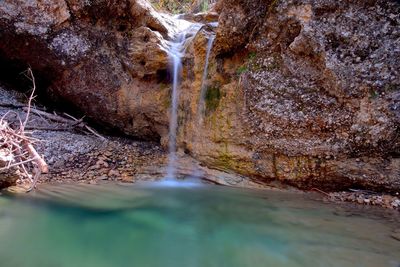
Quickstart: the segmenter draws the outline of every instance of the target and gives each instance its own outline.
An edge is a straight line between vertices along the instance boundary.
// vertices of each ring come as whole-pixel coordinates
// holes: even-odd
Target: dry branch
[[[26,109],[26,113],[23,123],[18,113],[11,111],[6,112],[0,119],[0,149],[2,152],[0,156],[0,160],[4,162],[5,167],[0,168],[0,170],[4,170],[15,169],[19,170],[21,180],[28,179],[31,183],[30,191],[34,188],[41,173],[48,173],[48,166],[44,159],[38,154],[33,145],[38,140],[30,136],[28,132],[26,132],[26,126],[29,120],[29,116],[32,109],[31,105],[34,98],[36,88],[35,79],[31,69],[27,69],[27,76],[32,82],[33,86],[31,94],[28,101],[28,106]],[[16,115],[19,122],[19,127],[11,127],[6,119],[10,114]]]
[[[34,114],[41,116],[44,118],[48,119],[52,121],[57,122],[68,124],[74,123],[74,121],[70,119],[69,119],[56,115],[43,111],[32,108],[31,107],[31,112]],[[23,110],[26,111],[29,109],[25,107]]]
[[[41,173],[48,173],[49,171],[48,165],[47,164],[44,160],[38,153],[34,148],[32,144],[27,141],[24,141],[25,146],[31,156],[36,162]]]
[[[67,117],[69,118],[66,118],[59,115],[48,113],[47,112],[31,108],[31,113],[33,113],[42,117],[50,120],[56,122],[63,123],[64,125],[63,126],[55,127],[48,127],[44,128],[36,127],[31,127],[28,129],[47,130],[66,130],[76,128],[80,128],[94,135],[103,140],[107,139],[101,135],[94,130],[83,122],[83,118],[79,119],[76,118],[66,113],[62,114]],[[25,112],[28,108],[22,108]]]
[[[66,113],[63,114],[69,117],[75,121],[75,122],[79,122],[80,123],[76,125],[79,125],[83,127],[88,131],[94,135],[98,137],[103,140],[106,140],[106,138],[97,133],[97,132],[90,127],[83,123],[82,120],[84,118],[79,119],[79,120],[76,118]]]

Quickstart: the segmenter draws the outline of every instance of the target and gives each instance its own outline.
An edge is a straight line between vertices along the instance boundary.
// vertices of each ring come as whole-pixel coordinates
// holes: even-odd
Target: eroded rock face
[[[400,62],[399,37],[399,4],[393,1],[349,1],[341,2],[324,0],[282,1],[252,1],[225,0],[219,2],[220,19],[214,51],[215,60],[210,63],[210,73],[208,83],[208,112],[201,130],[189,120],[195,116],[196,109],[192,109],[185,128],[181,133],[182,144],[196,157],[208,164],[220,169],[231,170],[256,178],[259,182],[276,180],[307,188],[314,186],[329,189],[360,187],[395,191],[400,189],[400,142],[399,135],[400,67],[396,62]],[[195,69],[192,83],[185,86],[187,94],[199,85],[201,69]],[[204,48],[195,48],[194,66],[198,65],[204,55]],[[196,101],[197,95],[188,97],[186,101]],[[205,42],[198,38],[199,47],[204,47]]]
[[[118,128],[127,134],[146,139],[158,139],[167,132],[168,123],[167,116],[168,110],[169,88],[162,83],[165,79],[168,59],[165,40],[174,34],[173,20],[166,15],[156,13],[146,1],[140,0],[113,1],[55,0],[38,1],[34,0],[26,1],[7,0],[0,2],[0,58],[23,68],[30,64],[39,80],[45,80],[48,93],[55,99],[61,100],[78,109],[102,124]]]

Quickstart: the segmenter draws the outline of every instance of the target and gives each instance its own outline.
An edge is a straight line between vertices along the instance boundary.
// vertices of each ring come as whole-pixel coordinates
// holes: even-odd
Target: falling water
[[[201,84],[200,95],[198,105],[197,113],[197,117],[195,122],[195,126],[198,130],[199,129],[204,119],[205,113],[205,100],[207,89],[206,82],[208,74],[209,59],[215,38],[215,35],[211,35],[208,40],[206,54],[204,67],[202,79]],[[200,177],[204,174],[200,170],[195,168],[193,175],[195,177]],[[197,131],[194,131],[193,143],[196,144],[198,141],[199,135]]]
[[[185,34],[179,34],[178,38],[176,42],[171,43],[169,54],[172,65],[173,82],[172,83],[172,99],[170,120],[169,129],[169,162],[167,170],[167,178],[174,178],[176,170],[176,140],[178,121],[178,110],[179,90],[178,92],[180,74],[182,67],[182,51],[185,38]]]
[[[201,86],[200,96],[198,106],[198,121],[197,119],[198,124],[201,124],[203,120],[205,111],[205,99],[207,88],[206,83],[208,72],[209,59],[212,47],[215,39],[215,35],[211,35],[209,39],[207,44],[207,48],[205,62],[202,79]]]
[[[169,129],[169,161],[167,169],[167,179],[172,179],[176,178],[177,160],[176,150],[177,150],[176,144],[176,140],[178,127],[178,113],[179,93],[180,77],[182,69],[182,58],[185,52],[185,48],[188,41],[192,39],[201,27],[201,24],[191,24],[184,21],[184,27],[182,31],[178,34],[174,41],[170,43],[170,48],[168,52],[169,54],[173,79],[172,84],[172,96],[171,111]]]

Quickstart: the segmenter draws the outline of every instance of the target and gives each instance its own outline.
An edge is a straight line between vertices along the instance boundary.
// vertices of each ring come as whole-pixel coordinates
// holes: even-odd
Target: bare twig
[[[35,188],[41,173],[39,172],[41,171],[36,170],[36,172],[32,181],[32,183],[30,187],[27,191],[28,192],[32,191]]]
[[[9,108],[22,108],[26,106],[24,104],[20,104],[4,103],[0,103],[0,107]]]
[[[82,122],[80,125],[82,126],[91,133],[96,136],[103,140],[106,140],[106,138],[97,133],[95,130],[83,123],[82,121],[84,117],[83,117],[80,119],[78,119],[69,114],[65,113],[64,114],[64,115],[72,119],[77,122]]]
[[[0,140],[1,148],[4,153],[3,157],[0,157],[0,160],[6,163],[4,167],[0,168],[0,171],[7,170],[13,168],[19,169],[20,179],[28,179],[31,183],[31,190],[35,187],[37,181],[41,173],[48,173],[48,166],[44,159],[38,154],[33,145],[33,144],[39,140],[30,136],[26,130],[32,108],[32,102],[36,89],[35,78],[31,69],[27,69],[27,77],[32,81],[33,87],[28,101],[28,105],[25,109],[26,115],[23,123],[18,113],[13,111],[9,111],[0,118]],[[7,117],[12,114],[16,115],[19,122],[19,127],[12,127],[6,120]],[[32,179],[32,173],[34,173],[34,179]]]
[[[36,88],[35,78],[31,69],[29,67],[27,71],[27,72],[29,75],[33,85],[32,91],[28,101],[28,107],[27,112],[24,123],[22,125],[22,131],[23,131],[29,119],[30,112],[31,108],[31,104],[34,97],[35,92]]]
[[[39,115],[50,120],[57,122],[69,124],[74,123],[75,121],[56,115],[43,111],[32,108],[31,111],[33,113],[37,115]],[[26,111],[29,109],[27,108],[23,108],[24,111]]]
[[[10,164],[5,167],[0,168],[0,171],[6,170],[12,168],[12,167],[16,167],[20,165],[23,165],[27,163],[31,162],[35,160],[34,158],[30,158],[30,159],[16,163]]]
[[[101,135],[95,131],[95,130],[88,126],[83,122],[83,117],[80,119],[78,119],[69,114],[65,113],[62,114],[66,117],[61,116],[56,114],[47,113],[47,112],[31,108],[31,112],[53,121],[63,123],[67,125],[60,129],[63,129],[68,128],[66,129],[71,129],[75,127],[83,128],[84,129],[103,140],[107,139]],[[57,128],[50,128],[50,130],[57,130]],[[41,128],[36,128],[32,127],[29,129],[39,129]],[[22,109],[27,111],[27,108]],[[69,118],[64,118],[67,117]]]
[[[67,126],[58,126],[50,127],[52,126],[47,127],[35,126],[27,126],[26,129],[28,130],[32,130],[49,131],[68,131],[73,129],[73,127],[69,125],[65,125]]]

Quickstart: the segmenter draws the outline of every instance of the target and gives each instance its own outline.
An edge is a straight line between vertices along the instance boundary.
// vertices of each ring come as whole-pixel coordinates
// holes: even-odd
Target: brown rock
[[[219,17],[219,14],[215,12],[202,12],[200,13],[194,13],[196,14],[190,13],[181,15],[179,18],[190,21],[195,22],[206,24],[207,23],[214,22],[218,21]]]
[[[389,15],[399,13],[399,5],[393,2],[375,1],[368,3],[349,1],[340,6],[334,1],[317,0],[311,1],[252,1],[224,0],[218,3],[218,9],[221,14],[209,70],[206,117],[200,127],[192,121],[197,115],[197,108],[204,62],[204,50],[207,42],[199,34],[190,53],[195,56],[188,64],[187,77],[184,77],[181,115],[183,124],[179,137],[180,144],[195,157],[210,167],[226,170],[232,170],[266,183],[275,180],[305,188],[316,187],[327,190],[336,190],[361,187],[381,191],[400,191],[400,161],[397,156],[400,151],[400,142],[397,125],[400,125],[400,95],[396,89],[387,89],[400,87],[398,60],[400,55],[394,51],[398,37],[395,28],[400,25],[400,19],[391,19]],[[358,10],[357,14],[350,11],[354,8]]]
[[[55,0],[35,1],[1,1],[0,6],[0,63],[23,68],[30,64],[39,82],[38,87],[44,90],[39,81],[45,81],[49,95],[80,110],[88,116],[107,126],[118,128],[126,133],[146,139],[158,139],[167,132],[168,87],[158,82],[166,72],[168,58],[165,49],[165,39],[173,35],[172,19],[166,15],[157,14],[148,3],[142,0],[102,1],[89,2],[82,0]],[[7,78],[7,74],[1,74]]]
[[[16,171],[11,169],[9,170],[0,171],[0,189],[5,188],[9,186],[14,185],[19,178],[18,174],[15,172]]]

